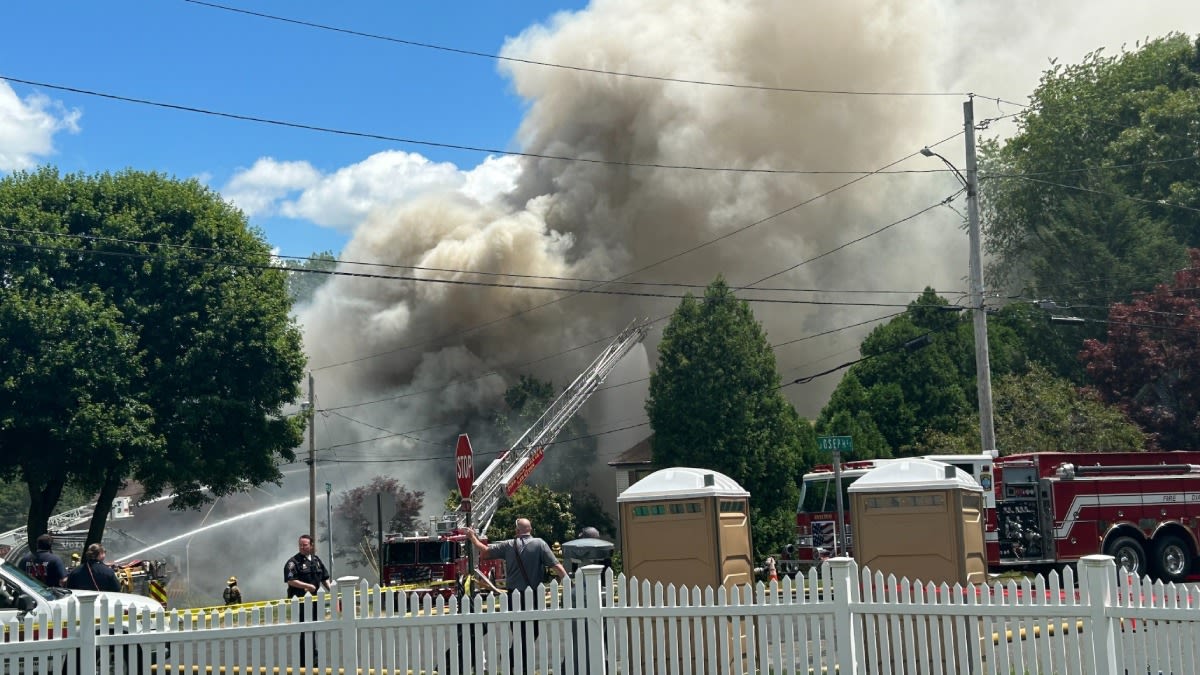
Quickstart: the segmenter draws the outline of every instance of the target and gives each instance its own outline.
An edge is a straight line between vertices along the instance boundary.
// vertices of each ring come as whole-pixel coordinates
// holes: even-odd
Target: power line
[[[32,86],[154,107],[294,129],[404,144],[467,151],[487,154],[624,167],[757,174],[804,175],[872,175],[879,172],[852,170],[814,170],[724,167],[625,161],[535,153],[402,137],[373,132],[349,130],[238,113],[234,113],[103,92],[71,86],[42,82],[0,74],[0,79]],[[942,173],[949,169],[891,170],[895,174],[919,174]]]
[[[1164,199],[1155,200],[1135,197],[1130,195],[1105,192],[1088,188],[1052,182],[1025,176],[1015,176],[1021,180],[1056,187],[1073,190],[1137,202],[1160,206],[1164,206],[1176,208],[1188,211],[1200,213],[1200,209],[1170,202]]]
[[[336,265],[359,266],[432,272],[540,280],[563,281],[582,283],[605,283],[604,280],[575,277],[539,275],[406,265],[347,260],[338,258],[319,258],[279,254],[272,254],[272,259],[304,261],[321,260]],[[116,243],[137,246],[149,246],[161,249],[189,251],[229,255],[251,255],[255,253],[233,249],[141,240],[136,240],[81,233],[61,233],[0,226],[0,232],[41,236],[50,236],[82,241]],[[731,287],[732,291],[747,290],[770,292],[800,292],[846,294],[901,294],[906,295],[922,292],[890,289],[835,289],[768,287]],[[618,281],[619,285],[704,289],[707,285],[687,283]],[[324,271],[282,265],[279,269],[300,274],[324,274]]]
[[[739,89],[793,93],[864,96],[925,97],[968,96],[967,92],[918,92],[821,89],[747,84],[678,78],[592,68],[513,57],[399,38],[254,11],[200,0],[183,0],[189,3],[209,8],[363,38],[499,61],[635,79]],[[1001,99],[989,97],[980,97],[1007,103]]]
[[[491,288],[501,288],[555,292],[563,292],[670,299],[683,299],[689,295],[613,290],[603,290],[596,288],[573,288],[448,279],[443,279],[332,270],[307,270],[307,273],[325,275],[397,281],[404,281]],[[182,263],[237,267],[241,268],[283,271],[279,266],[235,261],[222,261],[201,259],[175,260],[149,254],[47,246],[0,239],[0,245],[6,244],[14,247],[61,252]],[[902,307],[894,303],[848,302],[771,298],[739,298],[752,303],[884,307]]]
[[[430,456],[378,459],[339,459],[335,460],[317,459],[317,463],[394,463],[420,461],[432,461],[454,459],[455,455],[451,454]],[[649,425],[649,421],[626,426],[587,434],[542,444],[543,448],[603,436]],[[498,456],[509,450],[507,449],[489,452],[476,452],[475,457],[489,457]],[[340,446],[330,446],[317,451],[331,449]],[[279,466],[283,466],[297,462],[290,462]],[[431,443],[437,446],[441,444]]]

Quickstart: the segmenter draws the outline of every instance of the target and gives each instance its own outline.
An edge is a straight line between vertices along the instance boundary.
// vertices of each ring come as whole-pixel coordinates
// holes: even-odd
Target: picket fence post
[[[97,620],[96,604],[98,596],[94,595],[79,595],[79,620],[77,626],[77,630],[80,641],[79,645],[77,671],[79,675],[97,675],[97,635],[99,628]]]
[[[855,628],[856,619],[852,607],[860,601],[853,558],[839,557],[828,560],[830,577],[827,581],[830,585],[830,594],[825,597],[832,597],[834,616],[834,638],[837,657],[838,673],[857,675],[861,672],[858,657],[857,632]]]
[[[1116,640],[1114,630],[1114,620],[1108,617],[1106,611],[1115,601],[1115,590],[1114,585],[1116,568],[1114,558],[1106,555],[1089,555],[1081,558],[1078,566],[1082,579],[1079,588],[1087,590],[1085,599],[1090,609],[1090,625],[1087,634],[1090,641],[1096,675],[1116,675],[1120,674],[1116,654]]]
[[[358,654],[358,632],[357,627],[358,611],[355,599],[355,593],[358,587],[359,578],[354,576],[346,576],[337,578],[338,605],[336,614],[340,627],[341,663],[342,673],[359,673]]]
[[[589,675],[603,675],[606,671],[606,661],[604,651],[605,630],[604,626],[602,588],[602,576],[605,566],[592,564],[582,567],[583,594],[585,615],[584,630],[587,668],[585,672]]]

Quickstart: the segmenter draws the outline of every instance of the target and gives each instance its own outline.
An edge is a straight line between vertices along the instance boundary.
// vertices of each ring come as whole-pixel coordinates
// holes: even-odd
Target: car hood
[[[70,590],[70,597],[80,598],[96,596],[98,604],[106,598],[110,608],[119,602],[124,610],[134,610],[139,613],[146,612],[163,612],[164,608],[159,603],[148,597],[134,594],[118,592],[79,590]]]

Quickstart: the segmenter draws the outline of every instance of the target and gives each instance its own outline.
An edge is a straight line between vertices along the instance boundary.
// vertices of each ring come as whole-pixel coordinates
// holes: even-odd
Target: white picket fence
[[[1091,556],[1080,563],[1078,585],[1069,569],[1061,576],[974,586],[928,585],[861,570],[849,559],[835,559],[801,579],[731,591],[668,586],[615,577],[598,567],[584,568],[575,579],[517,598],[478,598],[461,609],[456,601],[391,593],[349,576],[338,580],[337,592],[315,599],[317,622],[295,620],[315,602],[297,599],[236,611],[173,611],[133,617],[120,607],[84,601],[72,615],[8,624],[0,651],[0,672],[32,674],[185,673],[283,674],[290,672],[362,674],[549,673],[634,675],[710,673],[833,674],[1016,674],[1185,675],[1200,672],[1200,619],[1195,588],[1131,579],[1118,572],[1109,556]],[[101,625],[101,631],[76,631],[77,626]]]

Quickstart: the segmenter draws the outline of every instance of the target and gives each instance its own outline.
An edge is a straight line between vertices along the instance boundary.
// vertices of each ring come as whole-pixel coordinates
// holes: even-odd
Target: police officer
[[[309,594],[313,594],[312,602],[301,602],[299,608],[299,622],[307,621],[306,614],[310,612],[314,621],[318,619],[315,594],[323,586],[325,590],[330,590],[329,573],[320,558],[315,555],[312,535],[302,534],[298,541],[298,553],[287,560],[284,570],[288,598],[303,597]],[[302,633],[300,638],[301,666],[306,666],[306,635]],[[314,640],[313,657],[315,667],[317,652]]]

